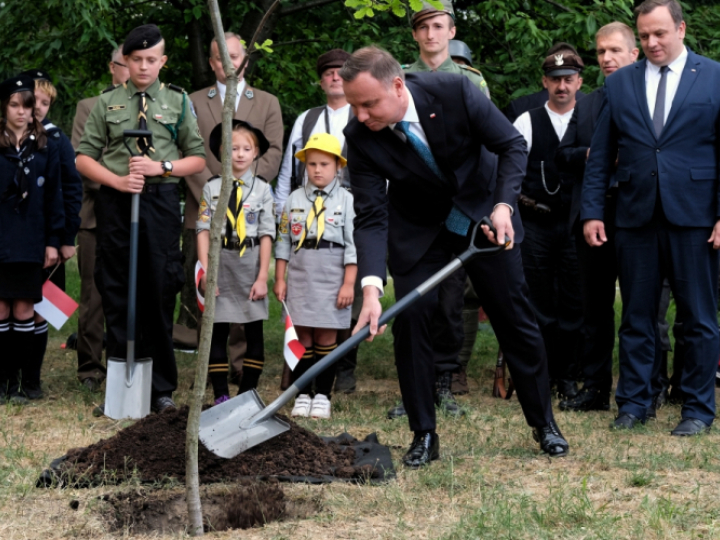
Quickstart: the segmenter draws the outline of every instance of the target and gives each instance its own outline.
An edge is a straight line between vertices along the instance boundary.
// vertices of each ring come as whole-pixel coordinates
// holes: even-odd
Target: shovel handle
[[[466,250],[431,277],[397,302],[381,315],[378,322],[379,326],[385,325],[473,258],[482,254],[494,254],[504,250],[510,244],[510,239],[506,237],[506,243],[488,248],[478,248],[476,244],[476,237],[481,225],[489,225],[492,229],[492,222],[486,217],[475,225],[472,232],[470,244]],[[370,333],[370,326],[366,325],[339,346],[330,354],[307,370],[304,374],[268,406],[246,421],[240,428],[246,428],[263,421],[273,416],[286,404],[296,396],[300,389],[308,384],[327,368],[345,356],[350,350],[369,337]]]

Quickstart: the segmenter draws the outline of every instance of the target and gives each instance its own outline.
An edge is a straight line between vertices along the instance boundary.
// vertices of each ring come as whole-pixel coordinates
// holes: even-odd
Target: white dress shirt
[[[673,100],[680,82],[681,76],[686,63],[688,54],[684,47],[682,53],[672,62],[668,66],[668,70],[666,76],[666,90],[663,125],[666,122],[670,112]],[[650,117],[652,118],[654,114],[655,106],[659,83],[661,78],[660,67],[647,60],[645,75],[647,103],[648,103]]]
[[[295,144],[297,152],[302,149],[302,128],[308,111],[304,111],[296,120],[290,135],[279,173],[274,193],[276,208],[276,215],[280,217],[285,202],[290,193],[290,179],[292,172],[292,162],[294,158],[297,169],[300,162],[293,155],[292,149]],[[326,105],[330,130],[330,134],[334,136],[339,140],[341,149],[345,143],[345,136],[343,131],[347,124],[350,113],[350,104],[346,105],[336,110]],[[325,115],[323,112],[319,117],[310,134],[326,133]],[[304,186],[307,178],[299,179]]]
[[[548,102],[546,102],[544,107],[548,114],[559,141],[561,141],[566,131],[574,110],[572,109],[564,114],[560,114],[553,111],[548,107]],[[532,130],[532,123],[529,112],[525,112],[516,119],[513,125],[525,138],[527,145],[529,154],[532,148],[533,133]]]
[[[238,82],[236,99],[235,106],[235,111],[238,108],[241,97],[243,94],[246,84],[244,79]],[[216,80],[216,84],[221,101],[224,104],[226,92],[226,85]]]

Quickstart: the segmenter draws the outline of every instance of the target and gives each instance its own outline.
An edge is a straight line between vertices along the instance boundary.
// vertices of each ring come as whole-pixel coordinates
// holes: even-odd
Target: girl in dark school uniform
[[[22,360],[35,344],[34,304],[42,299],[42,269],[56,265],[61,237],[65,224],[60,178],[60,166],[57,146],[47,136],[45,129],[33,116],[35,83],[32,78],[22,75],[0,82],[0,206],[0,352],[0,400],[26,405],[27,399],[21,395],[18,381],[24,366]]]

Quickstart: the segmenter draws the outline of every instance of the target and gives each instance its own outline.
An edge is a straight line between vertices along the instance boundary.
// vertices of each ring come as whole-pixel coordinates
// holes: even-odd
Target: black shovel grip
[[[126,147],[131,155],[132,157],[137,155],[130,147],[125,139],[128,138],[146,138],[151,141],[152,137],[152,132],[148,130],[123,130],[123,142]]]

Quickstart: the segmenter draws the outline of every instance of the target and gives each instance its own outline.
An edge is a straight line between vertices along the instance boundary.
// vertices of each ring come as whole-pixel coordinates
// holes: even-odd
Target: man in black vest
[[[582,182],[591,141],[602,104],[605,87],[601,87],[576,104],[570,123],[556,153],[556,163],[560,172],[573,176],[573,182],[569,222],[569,228],[575,238],[583,292],[583,328],[584,346],[579,358],[584,380],[583,387],[575,398],[561,401],[559,405],[561,410],[585,411],[598,410],[609,410],[609,397],[612,385],[613,350],[615,342],[615,314],[616,282],[618,277],[614,238],[615,216],[617,186],[611,187],[606,194],[605,217],[607,242],[599,247],[591,248],[586,242],[582,233],[582,224],[579,219]],[[596,35],[596,46],[598,62],[604,76],[608,77],[617,70],[635,62],[639,54],[633,29],[621,22],[613,22],[599,29]]]
[[[578,266],[574,240],[567,227],[570,204],[571,185],[565,185],[555,165],[555,153],[571,119],[575,103],[575,95],[583,83],[580,74],[584,66],[579,56],[571,53],[559,53],[548,56],[543,63],[543,84],[548,90],[549,99],[543,107],[533,109],[519,116],[514,125],[526,139],[529,151],[526,176],[523,182],[519,208],[525,230],[525,241],[521,244],[522,258],[525,275],[530,291],[530,299],[544,339],[551,382],[561,397],[572,398],[577,394],[574,369],[582,323],[582,300]]]

